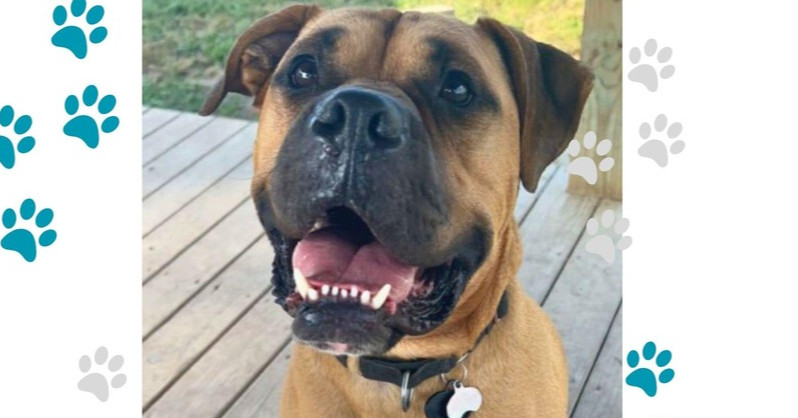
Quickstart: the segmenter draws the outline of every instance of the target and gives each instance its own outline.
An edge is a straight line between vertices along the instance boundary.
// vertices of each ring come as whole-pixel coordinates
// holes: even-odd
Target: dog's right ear
[[[306,23],[321,12],[320,8],[314,5],[293,5],[263,18],[254,24],[238,38],[230,53],[226,63],[225,74],[216,84],[208,95],[204,104],[198,114],[205,116],[214,113],[228,92],[233,92],[254,97],[253,106],[260,107],[271,75],[287,50],[291,46]]]

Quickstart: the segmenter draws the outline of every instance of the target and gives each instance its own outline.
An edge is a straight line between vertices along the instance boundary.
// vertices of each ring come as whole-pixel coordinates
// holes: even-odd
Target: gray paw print
[[[597,137],[595,132],[591,131],[586,133],[581,143],[575,139],[570,142],[567,149],[568,154],[573,158],[567,166],[567,172],[582,177],[588,184],[595,185],[598,179],[598,171],[607,172],[613,168],[615,160],[611,157],[607,156],[612,148],[612,142],[608,139],[601,140],[596,146]],[[577,157],[583,149],[590,150],[596,147],[596,153],[601,160],[597,165],[592,157],[586,156]]]
[[[591,253],[601,256],[606,262],[613,263],[616,256],[616,249],[623,251],[628,248],[632,242],[632,238],[623,235],[629,227],[629,221],[625,218],[616,219],[616,215],[613,211],[608,209],[603,212],[600,219],[600,223],[595,217],[588,220],[586,227],[586,232],[591,237],[586,244],[586,250]]]
[[[124,358],[119,355],[113,357],[106,363],[108,359],[108,350],[104,347],[100,347],[96,350],[93,361],[88,355],[82,356],[79,361],[79,368],[85,375],[78,383],[78,389],[87,392],[94,394],[101,402],[106,402],[109,397],[109,388],[118,389],[125,385],[126,381],[126,375],[122,373],[115,374],[110,380],[110,388],[109,387],[109,379],[106,374],[113,374],[119,371],[122,367],[124,363]],[[100,371],[89,373],[93,365],[100,366],[105,365],[108,372],[111,372],[105,374]]]
[[[657,52],[658,48],[656,39],[649,39],[645,44],[643,50],[647,59],[651,59],[656,53],[656,59],[659,64],[652,64],[641,62],[642,56],[640,49],[637,46],[632,48],[629,55],[631,63],[636,65],[628,74],[629,80],[643,84],[649,91],[653,92],[657,90],[660,78],[665,79],[670,78],[675,72],[675,67],[672,65],[664,65],[658,72],[654,65],[661,65],[667,63],[670,59],[672,55],[672,49],[669,47],[664,47]]]
[[[655,118],[654,125],[654,129],[660,136],[664,132],[672,141],[669,148],[662,139],[650,138],[652,133],[651,126],[648,122],[644,123],[640,126],[639,133],[642,139],[646,140],[638,149],[639,155],[652,159],[661,167],[667,166],[669,158],[669,154],[679,154],[685,149],[685,141],[677,139],[681,133],[683,128],[681,123],[677,122],[668,125],[667,115],[661,114]]]

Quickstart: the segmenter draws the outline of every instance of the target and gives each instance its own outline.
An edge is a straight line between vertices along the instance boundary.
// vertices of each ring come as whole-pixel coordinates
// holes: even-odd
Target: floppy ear
[[[226,63],[225,74],[216,84],[208,95],[199,113],[204,116],[211,114],[216,110],[228,92],[233,92],[254,97],[254,107],[260,107],[270,77],[285,53],[297,38],[298,34],[307,22],[320,13],[321,9],[314,5],[293,5],[263,18],[255,23],[238,38],[230,53]]]
[[[521,141],[520,176],[525,189],[533,192],[544,169],[562,152],[577,130],[582,110],[593,84],[593,75],[589,68],[565,53],[549,45],[536,42],[518,30],[510,28],[493,19],[481,18],[477,24],[486,30],[500,51],[509,75],[518,108]]]

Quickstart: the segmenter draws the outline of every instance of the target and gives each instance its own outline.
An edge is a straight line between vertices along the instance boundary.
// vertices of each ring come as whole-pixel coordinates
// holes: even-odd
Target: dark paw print
[[[0,109],[0,164],[7,169],[13,168],[16,164],[17,154],[25,154],[31,151],[35,145],[35,140],[31,135],[26,135],[32,126],[32,118],[27,115],[21,115],[17,117],[15,122],[15,114],[14,109],[10,106],[5,106]]]
[[[48,247],[54,243],[57,236],[56,231],[47,228],[52,222],[55,213],[49,208],[43,209],[37,213],[35,202],[31,199],[26,199],[21,205],[18,214],[12,209],[6,209],[2,215],[2,224],[8,230],[0,241],[0,246],[4,249],[19,253],[28,263],[36,260],[38,247]],[[34,221],[34,225],[20,226],[20,220],[26,222]]]
[[[99,114],[105,117],[99,126],[95,117],[83,114],[78,115],[81,106],[81,102],[76,95],[70,95],[65,102],[65,109],[67,114],[73,116],[63,128],[63,132],[67,135],[81,139],[88,147],[94,149],[99,145],[100,135],[100,130],[104,133],[110,133],[116,130],[119,125],[119,119],[115,116],[107,116],[116,107],[116,98],[112,95],[107,95],[103,97],[98,101],[99,95],[97,87],[93,85],[89,85],[85,89],[82,96],[82,102],[85,107],[92,107],[96,105]]]
[[[105,12],[103,7],[98,5],[90,8],[86,13],[87,5],[85,0],[72,0],[69,11],[62,5],[57,6],[53,12],[53,22],[61,28],[53,35],[51,40],[52,44],[58,47],[64,48],[70,50],[78,59],[82,59],[87,56],[89,41],[93,44],[98,44],[106,39],[108,33],[106,28],[102,26],[97,26],[103,18]],[[87,27],[85,30],[74,24],[66,25],[68,20],[70,20],[70,15],[72,19],[84,18]],[[87,30],[89,33],[88,40],[86,34]]]
[[[673,369],[669,368],[664,368],[671,362],[672,356],[670,350],[662,350],[657,356],[657,349],[654,342],[649,342],[644,345],[642,352],[644,360],[650,363],[653,359],[655,364],[642,365],[639,353],[635,350],[630,351],[627,356],[627,363],[630,368],[634,369],[626,378],[626,383],[631,386],[641,388],[649,397],[653,397],[657,394],[658,384],[666,384],[673,380],[675,373]]]

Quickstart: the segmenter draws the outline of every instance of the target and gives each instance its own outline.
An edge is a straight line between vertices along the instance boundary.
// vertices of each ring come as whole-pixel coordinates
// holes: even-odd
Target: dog
[[[469,412],[486,417],[564,417],[568,406],[568,368],[558,333],[539,305],[525,295],[515,277],[523,255],[513,211],[520,184],[533,192],[545,167],[561,154],[576,130],[594,78],[590,70],[565,53],[490,18],[481,18],[472,25],[441,15],[392,10],[342,9],[326,11],[312,5],[293,5],[259,20],[238,38],[228,58],[223,78],[213,87],[200,113],[211,114],[229,92],[251,96],[259,114],[251,192],[260,220],[274,248],[272,288],[276,300],[293,319],[294,347],[280,406],[282,417],[395,417],[460,416]]]

